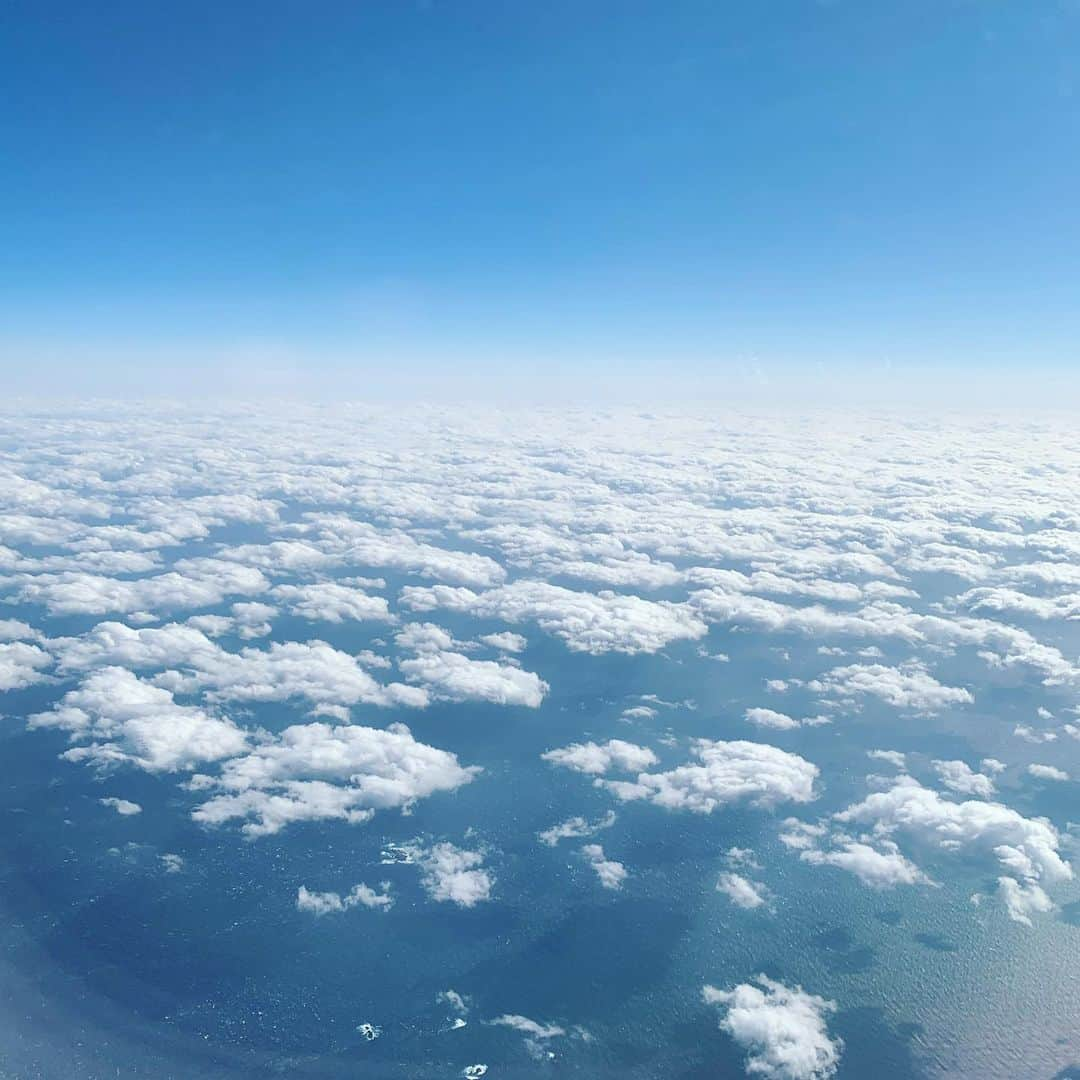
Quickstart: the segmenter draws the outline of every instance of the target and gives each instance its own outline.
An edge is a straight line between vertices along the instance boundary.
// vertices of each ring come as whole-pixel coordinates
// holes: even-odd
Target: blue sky
[[[227,374],[239,385],[286,385],[298,373],[358,388],[394,375],[457,384],[513,374],[582,373],[596,380],[816,371],[1071,371],[1075,359],[1080,7],[1065,3],[510,3],[396,3],[7,4],[0,18],[0,120],[8,165],[0,173],[0,349],[16,389],[54,388],[59,374],[72,389],[175,388]]]

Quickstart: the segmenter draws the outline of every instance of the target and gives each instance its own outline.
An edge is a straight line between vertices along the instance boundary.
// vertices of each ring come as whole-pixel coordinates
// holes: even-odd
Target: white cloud
[[[389,891],[389,883],[383,882],[377,891],[364,883],[357,884],[344,897],[336,892],[311,892],[302,884],[299,888],[296,903],[297,910],[309,912],[319,916],[334,913],[341,913],[354,907],[361,906],[371,909],[386,911],[393,906],[394,901]]]
[[[1040,764],[1029,764],[1027,770],[1030,775],[1038,779],[1054,781],[1068,781],[1070,778],[1067,772],[1059,768],[1050,765]]]
[[[302,585],[280,584],[273,589],[273,596],[284,604],[291,613],[314,622],[327,622],[337,624],[347,621],[390,621],[394,620],[385,597],[373,596],[360,587],[346,581],[324,582]]]
[[[421,870],[421,882],[430,898],[438,902],[450,902],[460,907],[471,908],[489,899],[495,881],[483,865],[485,855],[481,852],[462,849],[449,842],[441,842],[427,848],[412,845],[405,849]]]
[[[479,640],[486,645],[504,652],[517,653],[524,651],[528,643],[524,636],[508,631],[481,635]]]
[[[579,816],[572,817],[561,823],[538,833],[538,838],[542,844],[553,847],[562,839],[569,839],[587,837],[614,825],[616,818],[614,811],[608,811],[603,817],[594,822],[589,822],[586,818]]]
[[[628,872],[622,863],[607,859],[600,844],[591,844],[581,847],[581,853],[589,862],[603,887],[610,890],[620,890],[627,876]]]
[[[899,668],[892,668],[881,664],[853,665],[835,668],[819,679],[810,682],[807,687],[817,693],[845,699],[856,699],[867,696],[873,696],[895,708],[926,714],[937,712],[951,705],[968,704],[974,700],[969,690],[941,685],[919,662],[911,662]]]
[[[534,621],[542,630],[563,640],[571,650],[595,654],[610,652],[636,653],[655,652],[674,640],[699,638],[706,633],[707,626],[688,606],[665,601],[649,601],[636,596],[603,591],[595,594],[575,591],[540,581],[518,581],[481,592],[447,586],[407,587],[402,590],[401,602],[407,607],[420,611],[443,609],[471,614],[480,618],[495,618],[510,622]]]
[[[713,741],[701,739],[694,743],[694,752],[701,763],[684,765],[663,773],[640,772],[635,782],[603,780],[596,781],[622,800],[644,799],[667,809],[683,809],[699,813],[710,813],[719,807],[742,801],[768,809],[782,802],[809,802],[815,797],[813,787],[818,774],[818,768],[801,757],[768,745],[743,741]]]
[[[761,883],[752,881],[738,874],[731,872],[725,872],[720,875],[716,885],[717,890],[728,896],[732,903],[741,908],[749,910],[759,908],[767,903],[767,891]]]
[[[829,865],[848,871],[872,888],[883,889],[897,886],[929,883],[929,879],[911,862],[901,854],[895,844],[887,840],[878,840],[876,848],[864,842],[852,840],[842,840],[837,847],[826,851],[811,848],[802,852],[800,857],[805,861],[814,865]]]
[[[876,749],[867,752],[867,756],[872,759],[886,762],[894,766],[898,771],[906,771],[906,757],[902,752],[888,750]]]
[[[381,685],[352,657],[320,640],[305,642],[273,642],[265,651],[250,646],[234,654],[219,648],[192,659],[187,670],[167,672],[155,678],[155,683],[179,693],[205,692],[209,701],[265,702],[304,698],[318,708],[361,705],[423,707],[429,700],[424,689],[397,683]]]
[[[1027,926],[1032,926],[1031,914],[1036,913],[1045,913],[1054,909],[1054,905],[1040,885],[1030,881],[1022,883],[1011,877],[1003,876],[998,879],[999,893],[1006,907],[1007,913],[1012,920]]]
[[[198,790],[215,789],[220,791],[196,809],[192,817],[205,824],[218,825],[234,819],[249,819],[242,829],[250,838],[275,833],[293,822],[338,819],[355,824],[369,820],[377,809],[407,808],[414,801],[441,792],[450,792],[471,781],[480,769],[460,766],[455,755],[417,741],[405,725],[395,724],[384,730],[356,725],[341,727],[315,723],[292,726],[254,746],[248,753],[225,762],[219,778],[199,780]]]
[[[623,740],[613,739],[604,744],[589,742],[582,744],[577,743],[549,751],[541,755],[545,761],[583,773],[598,775],[614,770],[635,772],[659,763],[655,753],[649,749]]]
[[[106,797],[99,799],[100,804],[112,808],[121,816],[131,816],[136,815],[142,812],[142,807],[137,803],[117,797]]]
[[[486,1022],[492,1026],[498,1026],[510,1028],[534,1039],[546,1040],[567,1035],[566,1029],[556,1024],[539,1022],[518,1014],[504,1014]]]
[[[796,719],[786,714],[766,708],[755,707],[747,709],[744,715],[746,720],[758,727],[776,730],[789,730],[806,726],[820,726],[831,722],[827,717],[821,716],[800,719]]]
[[[549,685],[535,674],[510,665],[491,661],[475,660],[456,651],[421,652],[415,657],[399,660],[398,667],[409,682],[419,684],[437,698],[453,701],[483,701],[500,705],[512,705],[536,708],[541,706]]]
[[[123,668],[110,666],[91,673],[76,690],[69,691],[52,710],[28,717],[30,728],[57,727],[70,733],[71,742],[79,744],[62,756],[73,761],[86,761],[99,765],[130,763],[149,771],[185,770],[243,752],[248,736],[229,720],[216,717],[197,707],[177,705],[169,691],[148,684]]]
[[[23,689],[29,686],[46,681],[47,676],[40,670],[51,665],[53,660],[50,654],[38,646],[21,641],[0,644],[0,692]]]
[[[720,1025],[747,1053],[747,1074],[771,1080],[826,1080],[836,1073],[843,1048],[842,1039],[829,1037],[826,1017],[837,1008],[835,1003],[760,975],[755,979],[756,985],[744,983],[727,992],[707,985],[703,989],[704,1002],[724,1007],[726,1011]]]
[[[958,760],[933,760],[932,765],[944,786],[950,790],[960,794],[972,795],[982,798],[991,798],[996,790],[992,779],[986,775],[974,772],[965,762]]]

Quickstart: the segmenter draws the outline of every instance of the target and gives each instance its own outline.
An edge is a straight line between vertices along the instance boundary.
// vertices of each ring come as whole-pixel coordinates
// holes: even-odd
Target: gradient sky
[[[822,371],[1073,371],[1078,337],[1080,3],[771,0],[767,3],[439,0],[431,2],[74,3],[9,0],[0,12],[0,236],[0,356],[10,388],[114,391],[227,379],[270,389],[300,372],[355,386],[394,374],[461,384],[509,373],[586,373],[597,379]]]

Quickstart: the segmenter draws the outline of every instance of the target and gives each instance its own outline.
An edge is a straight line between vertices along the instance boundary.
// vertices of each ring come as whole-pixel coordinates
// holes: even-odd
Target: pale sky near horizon
[[[0,173],[0,360],[9,394],[385,392],[481,397],[494,386],[555,398],[567,392],[719,397],[903,396],[1059,400],[1075,391],[1078,261],[1077,67],[1080,9],[1075,3],[785,1],[771,4],[384,2],[144,5],[10,2],[0,14],[0,90],[7,165]]]

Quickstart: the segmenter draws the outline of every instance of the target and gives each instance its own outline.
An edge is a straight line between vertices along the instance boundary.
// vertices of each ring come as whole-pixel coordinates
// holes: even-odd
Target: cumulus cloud
[[[479,639],[482,643],[501,651],[511,653],[521,653],[527,646],[527,640],[524,636],[508,631],[482,635]]]
[[[851,665],[836,668],[807,685],[810,690],[830,697],[851,700],[872,696],[895,708],[925,714],[934,713],[952,705],[968,704],[975,700],[967,689],[941,685],[919,662],[911,662],[899,668],[892,668],[881,664]]]
[[[86,761],[100,766],[128,763],[149,771],[191,770],[197,766],[241,753],[247,746],[247,735],[228,720],[211,714],[198,707],[178,705],[169,691],[146,683],[124,668],[109,666],[91,673],[76,690],[69,691],[52,710],[28,717],[29,728],[55,727],[67,731],[74,746],[62,756],[72,761]]]
[[[386,598],[371,595],[363,588],[346,581],[312,583],[304,585],[285,584],[276,586],[272,594],[292,613],[313,622],[321,621],[338,624],[348,621],[393,621]]]
[[[398,667],[408,681],[420,684],[435,697],[453,701],[477,700],[502,705],[515,705],[538,708],[549,688],[547,683],[535,674],[508,663],[473,659],[453,649],[459,645],[444,630],[432,624],[409,624],[394,638],[399,647],[413,650],[417,655],[398,661]]]
[[[622,863],[607,859],[601,844],[589,844],[582,847],[581,852],[597,875],[600,883],[604,888],[611,890],[620,890],[627,876],[628,872]]]
[[[311,913],[317,916],[335,913],[341,913],[354,907],[361,906],[371,909],[386,911],[392,907],[394,902],[388,882],[383,882],[377,891],[362,883],[356,885],[344,896],[336,892],[314,892],[301,885],[298,890],[296,905],[297,910]]]
[[[574,651],[596,654],[619,652],[632,654],[656,652],[674,640],[699,638],[707,632],[707,626],[687,605],[664,601],[649,601],[636,596],[604,591],[597,593],[578,592],[540,581],[518,581],[479,593],[466,588],[406,586],[402,591],[401,603],[417,612],[442,609],[515,623],[526,621],[535,622],[543,631],[561,639]]]
[[[1035,894],[1029,887],[1057,884],[1071,880],[1074,872],[1059,854],[1060,836],[1052,824],[1044,818],[1029,818],[1002,804],[975,799],[955,803],[904,775],[888,790],[878,791],[832,816],[843,826],[856,825],[869,828],[879,845],[895,836],[906,836],[913,842],[944,853],[959,853],[971,858],[992,858],[999,868],[1016,880],[1021,893],[1012,892],[1012,887],[1003,887],[1002,897]],[[810,861],[831,862],[829,858],[807,851],[802,856]]]
[[[101,805],[113,808],[120,816],[131,816],[136,815],[142,812],[142,807],[137,803],[117,797],[109,797],[98,799]]]
[[[49,667],[52,663],[52,656],[39,646],[20,641],[0,644],[0,692],[23,689],[46,680],[47,676],[41,669]]]
[[[208,700],[218,702],[251,702],[284,701],[295,698],[304,698],[317,709],[358,705],[422,707],[430,700],[425,689],[398,683],[380,684],[362,667],[357,659],[319,640],[305,642],[274,642],[266,649],[247,647],[234,654],[220,648],[198,656],[184,671],[168,671],[154,678],[155,683],[178,693],[204,692]]]
[[[716,886],[717,890],[725,894],[733,904],[741,908],[749,910],[760,908],[767,903],[768,894],[764,885],[732,872],[724,872],[719,876]]]
[[[996,791],[993,781],[988,775],[974,772],[965,762],[958,760],[934,760],[932,764],[943,785],[953,792],[985,798],[991,798]]]
[[[801,852],[801,859],[813,865],[824,865],[833,866],[850,872],[871,888],[884,889],[902,885],[929,883],[929,879],[909,860],[901,854],[896,844],[888,840],[878,839],[876,847],[861,841],[845,839],[829,850],[808,849]]]
[[[1068,781],[1070,778],[1067,772],[1054,766],[1043,764],[1029,764],[1027,771],[1033,777],[1043,780],[1058,781]]]
[[[599,775],[615,770],[633,772],[647,768],[658,763],[658,759],[652,750],[623,740],[613,739],[603,744],[592,742],[574,744],[546,752],[540,756],[550,763],[588,774]]]
[[[290,726],[276,736],[267,736],[244,755],[233,757],[223,765],[220,776],[199,778],[195,790],[218,790],[192,813],[203,824],[219,825],[232,820],[244,820],[243,832],[251,838],[271,834],[295,822],[337,819],[356,824],[369,820],[376,810],[409,807],[414,801],[442,792],[450,792],[472,781],[480,769],[460,766],[455,755],[417,741],[403,724],[392,724],[386,731],[358,725],[339,727],[314,723]]]
[[[798,986],[793,988],[759,974],[753,983],[742,983],[727,992],[708,985],[703,988],[703,999],[708,1004],[721,1006],[726,1011],[719,1025],[747,1054],[747,1074],[771,1080],[826,1080],[836,1074],[843,1048],[843,1040],[829,1036],[827,1021],[829,1014],[836,1010],[836,1003],[807,993]]]
[[[405,849],[421,870],[421,882],[429,897],[438,902],[450,902],[462,908],[471,908],[482,902],[489,900],[494,881],[488,870],[483,867],[484,852],[462,849],[449,842],[441,842],[430,847],[410,846]]]
[[[714,741],[699,739],[694,743],[694,753],[700,763],[680,766],[670,771],[658,773],[640,772],[635,781],[597,780],[622,801],[647,800],[665,809],[683,809],[698,813],[709,813],[718,808],[737,802],[746,802],[762,808],[771,808],[783,802],[810,802],[814,797],[814,783],[818,775],[817,767],[799,756],[765,744],[742,741]]]
[[[786,714],[766,708],[755,707],[746,709],[744,716],[747,721],[759,727],[776,730],[789,730],[805,726],[818,726],[832,722],[826,717],[822,716],[800,719],[796,719]]]

